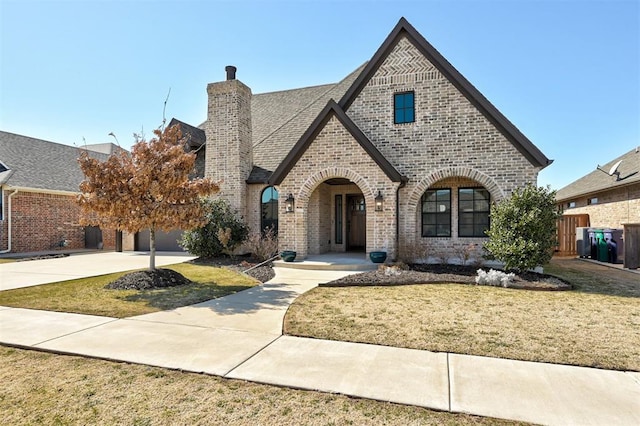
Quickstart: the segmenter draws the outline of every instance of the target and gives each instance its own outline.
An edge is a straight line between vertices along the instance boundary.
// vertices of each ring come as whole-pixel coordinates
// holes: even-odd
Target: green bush
[[[222,254],[231,254],[246,238],[248,234],[248,228],[241,218],[231,208],[226,200],[220,198],[213,200],[203,200],[208,222],[204,227],[190,231],[184,231],[180,244],[184,249],[195,255],[205,257],[216,257]]]
[[[489,241],[484,246],[494,258],[505,263],[505,269],[509,270],[524,271],[547,263],[551,259],[556,241],[556,220],[560,215],[556,206],[555,193],[548,188],[538,187],[528,185],[521,189],[516,189],[511,197],[492,207],[490,216],[491,220],[490,230],[486,232],[489,237]]]

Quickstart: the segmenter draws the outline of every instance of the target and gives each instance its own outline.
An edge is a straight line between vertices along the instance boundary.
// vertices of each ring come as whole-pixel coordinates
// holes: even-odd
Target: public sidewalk
[[[615,371],[405,349],[372,345],[282,336],[282,320],[289,305],[297,296],[323,282],[343,276],[350,272],[300,270],[276,268],[276,277],[268,283],[236,294],[191,306],[123,319],[0,307],[0,342],[9,345],[192,371],[269,384],[350,395],[441,410],[554,425],[640,425],[640,373]]]

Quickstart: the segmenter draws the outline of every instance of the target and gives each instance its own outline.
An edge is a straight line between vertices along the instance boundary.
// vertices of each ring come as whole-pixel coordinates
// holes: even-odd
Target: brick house
[[[75,201],[80,183],[84,178],[77,162],[79,148],[0,131],[0,253],[9,252],[19,253],[65,249],[96,248],[100,245],[111,249],[115,248],[115,231],[102,232],[96,228],[88,228],[78,225],[80,211]],[[103,143],[93,155],[104,160],[114,147]]]
[[[640,149],[635,148],[582,177],[557,191],[556,200],[564,215],[588,214],[591,227],[614,228],[622,229],[624,223],[640,223]],[[615,173],[609,173],[615,168]]]
[[[192,148],[197,151],[204,175],[222,182],[221,193],[255,230],[277,225],[280,249],[297,251],[299,257],[329,252],[386,250],[391,258],[397,257],[399,250],[417,244],[429,247],[431,254],[450,253],[458,246],[485,242],[484,230],[489,226],[489,206],[510,195],[515,188],[537,181],[537,173],[552,162],[536,147],[402,17],[370,60],[338,83],[263,94],[252,94],[251,89],[235,78],[236,67],[227,67],[227,81],[208,84],[208,119],[197,128],[175,120],[191,138]]]

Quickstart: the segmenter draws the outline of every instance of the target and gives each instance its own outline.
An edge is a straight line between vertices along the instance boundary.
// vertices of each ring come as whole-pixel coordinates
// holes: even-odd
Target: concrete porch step
[[[367,271],[376,270],[379,265],[371,262],[364,253],[327,253],[319,255],[309,255],[306,259],[287,262],[280,260],[274,261],[274,267],[308,270],[322,270],[345,271]]]

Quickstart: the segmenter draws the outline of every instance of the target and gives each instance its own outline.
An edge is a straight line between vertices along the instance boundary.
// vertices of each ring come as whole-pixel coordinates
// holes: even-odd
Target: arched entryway
[[[332,252],[339,253],[354,250],[368,253],[372,251],[387,251],[393,257],[396,245],[396,198],[399,182],[393,182],[381,173],[377,174],[370,173],[366,177],[346,167],[332,167],[315,172],[298,181],[294,179],[286,180],[278,188],[279,194],[291,194],[294,207],[288,212],[281,203],[279,222],[279,240],[280,250],[295,250],[302,260],[308,255],[314,255]]]
[[[367,202],[364,193],[357,184],[346,178],[330,178],[319,183],[309,196],[308,209],[308,221],[307,232],[308,254],[320,254],[330,252],[365,251],[367,246]]]

